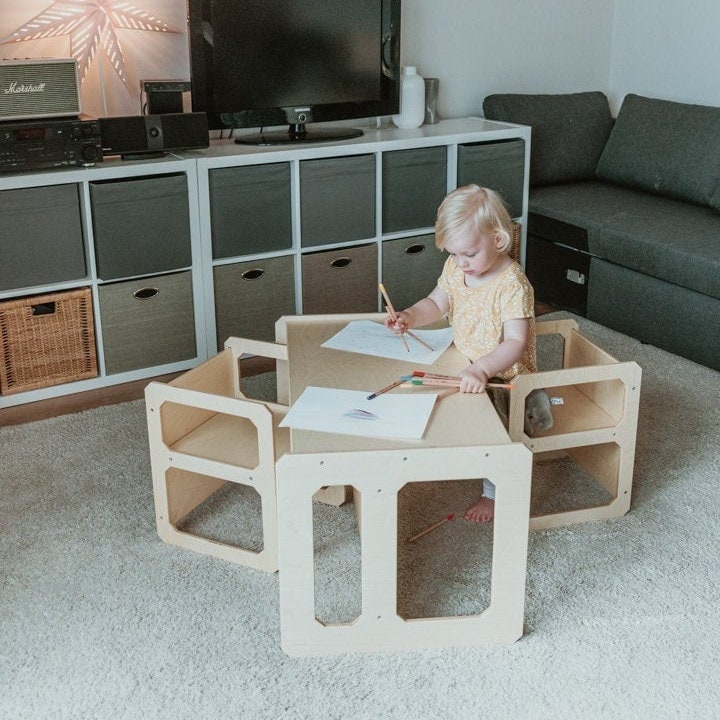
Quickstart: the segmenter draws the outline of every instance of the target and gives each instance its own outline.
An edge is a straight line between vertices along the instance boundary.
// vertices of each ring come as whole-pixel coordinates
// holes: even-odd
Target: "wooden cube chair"
[[[620,517],[628,511],[630,506],[641,383],[641,368],[634,362],[619,362],[580,333],[577,322],[568,319],[555,321],[537,321],[536,335],[555,334],[563,337],[563,368],[518,376],[511,391],[508,434],[513,441],[522,442],[532,451],[535,460],[551,459],[568,455],[607,491],[611,499],[608,504],[546,514],[531,517],[530,529],[542,529],[578,523]],[[554,423],[551,429],[531,437],[525,434],[525,402],[531,391],[544,387],[550,396],[557,396],[562,403],[552,407]]]
[[[157,529],[164,542],[269,572],[276,572],[278,565],[275,463],[289,448],[289,432],[278,425],[288,410],[286,406],[247,398],[242,391],[238,359],[245,353],[283,360],[287,358],[285,346],[238,338],[228,338],[221,353],[167,383],[150,382],[145,393]],[[207,538],[177,527],[191,512],[228,482],[253,487],[260,497],[261,505],[263,548],[258,551]]]

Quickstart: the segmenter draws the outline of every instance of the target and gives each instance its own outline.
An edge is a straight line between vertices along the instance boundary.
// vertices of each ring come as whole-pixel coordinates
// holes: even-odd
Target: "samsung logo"
[[[47,84],[45,81],[37,84],[31,84],[19,83],[16,81],[12,81],[7,87],[3,88],[3,93],[7,95],[10,94],[24,94],[41,93],[45,92]]]

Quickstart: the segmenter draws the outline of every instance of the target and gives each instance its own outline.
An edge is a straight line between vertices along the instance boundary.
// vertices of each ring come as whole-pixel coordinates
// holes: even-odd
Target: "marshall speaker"
[[[100,118],[100,132],[102,141],[103,155],[120,155],[124,158],[159,156],[168,151],[209,147],[209,132],[206,113],[202,112],[195,113],[177,113],[150,115]]]
[[[72,116],[76,117],[81,113],[77,64],[74,59],[43,59],[0,60],[0,121],[35,119]]]

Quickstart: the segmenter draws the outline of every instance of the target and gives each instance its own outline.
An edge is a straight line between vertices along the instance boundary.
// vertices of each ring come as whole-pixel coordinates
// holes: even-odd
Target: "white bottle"
[[[400,129],[412,129],[420,127],[423,123],[425,114],[425,86],[424,79],[418,74],[415,66],[406,66],[403,70],[401,78],[399,113],[392,116],[393,123]]]

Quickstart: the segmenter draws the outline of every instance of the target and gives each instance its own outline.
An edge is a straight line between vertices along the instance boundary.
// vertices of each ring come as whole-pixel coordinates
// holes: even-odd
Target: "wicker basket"
[[[2,362],[0,366],[0,392],[5,395],[98,376],[91,294],[89,287],[76,290],[0,302],[0,340],[2,344]]]

